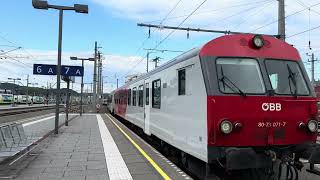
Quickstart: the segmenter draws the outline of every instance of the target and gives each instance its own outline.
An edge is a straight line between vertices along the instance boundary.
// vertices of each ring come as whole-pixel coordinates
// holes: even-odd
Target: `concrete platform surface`
[[[40,146],[29,155],[34,157],[20,162],[25,165],[20,170],[8,177],[23,180],[58,179],[97,180],[101,179],[105,180],[112,179],[136,179],[140,180],[167,179],[192,179],[141,139],[121,124],[111,117],[105,114],[85,114],[81,117],[78,117],[71,121],[68,127],[62,127],[57,135],[51,135],[38,145]]]

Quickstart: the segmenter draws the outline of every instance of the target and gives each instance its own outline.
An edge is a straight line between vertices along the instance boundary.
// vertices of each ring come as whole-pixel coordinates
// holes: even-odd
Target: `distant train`
[[[0,105],[3,104],[12,104],[13,102],[17,104],[41,104],[45,102],[45,101],[44,97],[39,96],[35,96],[19,95],[13,95],[11,91],[10,90],[6,90],[0,89]]]
[[[13,101],[13,96],[11,90],[1,89],[0,90],[0,104],[11,104]]]
[[[14,98],[14,102],[18,104],[40,104],[44,103],[44,98],[40,96],[35,96],[19,95],[15,95]]]

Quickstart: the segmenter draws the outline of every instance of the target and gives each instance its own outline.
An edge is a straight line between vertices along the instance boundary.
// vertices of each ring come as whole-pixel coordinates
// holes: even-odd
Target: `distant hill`
[[[51,95],[55,95],[57,91],[56,89],[47,89],[36,87],[30,87],[22,86],[10,83],[0,83],[0,89],[7,89],[13,91],[14,94],[22,95],[26,95],[28,90],[28,94],[30,95],[41,96]],[[75,91],[70,89],[71,96],[80,96],[80,94],[79,93]],[[65,88],[63,88],[60,90],[61,96],[66,95],[67,91],[67,89]]]

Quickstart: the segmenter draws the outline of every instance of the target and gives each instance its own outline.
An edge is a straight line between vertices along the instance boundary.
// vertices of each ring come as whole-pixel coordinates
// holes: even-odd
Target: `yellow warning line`
[[[114,125],[122,132],[125,136],[138,150],[149,162],[157,171],[165,180],[171,180],[171,178],[162,170],[148,154],[133,140],[125,131],[124,133],[124,130],[116,123],[114,121],[108,114],[106,114]]]

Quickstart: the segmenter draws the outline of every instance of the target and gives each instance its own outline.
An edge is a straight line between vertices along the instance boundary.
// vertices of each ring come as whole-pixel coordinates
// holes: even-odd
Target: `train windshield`
[[[298,63],[294,61],[274,60],[266,60],[265,62],[269,78],[273,89],[276,94],[285,95],[309,95],[310,93]]]
[[[218,58],[216,62],[217,64],[217,70],[219,82],[219,87],[221,92],[226,93],[236,93],[241,95],[250,94],[265,94],[265,88],[258,62],[254,59],[246,58]]]

